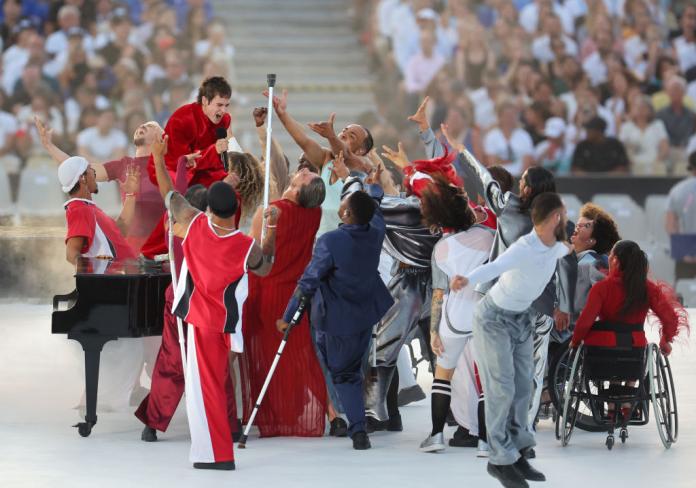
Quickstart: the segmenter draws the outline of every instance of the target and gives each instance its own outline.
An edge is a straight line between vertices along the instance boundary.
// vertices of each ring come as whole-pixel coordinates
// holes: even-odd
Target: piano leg
[[[85,354],[85,383],[86,411],[85,422],[81,422],[73,426],[78,428],[78,432],[82,437],[86,437],[90,435],[92,428],[97,422],[96,410],[100,360],[100,354],[103,347],[106,342],[117,339],[117,337],[92,334],[78,333],[69,333],[68,338],[78,341],[81,345]]]

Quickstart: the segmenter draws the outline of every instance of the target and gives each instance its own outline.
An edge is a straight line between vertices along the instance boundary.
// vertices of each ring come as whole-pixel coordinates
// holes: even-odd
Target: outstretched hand
[[[455,292],[457,292],[463,289],[467,286],[469,282],[467,278],[459,275],[455,275],[450,282],[450,289]]]
[[[286,89],[283,89],[281,93],[281,97],[273,96],[273,107],[277,115],[280,117],[284,116],[286,114],[287,104],[287,99],[288,93]],[[268,90],[264,90],[263,94],[266,98],[270,95]]]
[[[308,125],[310,129],[326,139],[333,137],[335,137],[334,122],[336,116],[336,112],[332,112],[329,116],[328,121],[313,123],[309,123]]]
[[[420,130],[423,131],[427,130],[430,126],[427,117],[426,113],[427,105],[429,101],[429,96],[426,96],[419,107],[415,113],[407,118],[409,121],[416,122],[418,125]]]
[[[126,167],[126,177],[125,181],[121,184],[121,188],[124,194],[137,194],[140,189],[140,169],[136,164],[131,164]]]
[[[151,148],[152,155],[156,163],[158,157],[163,159],[167,153],[167,149],[169,136],[165,134],[166,135],[158,135],[152,143]]]
[[[255,107],[252,113],[255,123],[256,127],[260,127],[264,125],[267,117],[267,108],[263,107]]]
[[[49,147],[52,143],[52,139],[53,129],[46,126],[43,122],[39,117],[35,115],[34,120],[40,138],[41,144],[45,147]]]
[[[338,155],[334,158],[333,165],[331,169],[332,173],[339,179],[343,182],[350,174],[350,172],[346,165],[343,151],[340,151]]]
[[[201,157],[201,152],[199,149],[198,151],[188,154],[184,156],[186,159],[186,167],[189,168],[195,168],[197,164],[197,160]]]
[[[381,155],[385,158],[393,162],[399,168],[403,169],[410,165],[410,162],[401,142],[398,142],[398,149],[396,151],[385,145],[382,146],[384,151]]]

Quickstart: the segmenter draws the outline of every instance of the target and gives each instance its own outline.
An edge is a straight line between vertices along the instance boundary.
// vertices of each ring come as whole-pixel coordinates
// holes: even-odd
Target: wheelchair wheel
[[[650,344],[648,354],[648,371],[650,382],[649,387],[652,406],[660,438],[665,448],[669,449],[676,440],[678,435],[678,419],[676,397],[671,370],[668,359],[661,352],[656,344]]]
[[[563,408],[556,421],[556,435],[560,438],[562,446],[567,446],[576,422],[582,389],[582,365],[583,347],[582,345],[570,354],[569,359],[573,362],[568,374],[562,398],[563,404]]]
[[[569,340],[557,347],[556,353],[550,357],[549,363],[548,384],[548,390],[550,398],[557,412],[561,412],[563,408],[563,403],[561,399],[568,377],[569,372],[572,365],[570,358]],[[586,400],[582,399],[580,402],[576,418],[576,427],[582,430],[590,432],[602,432],[606,430],[603,426],[597,424],[592,413],[590,406]],[[560,433],[557,433],[557,439],[560,439]]]

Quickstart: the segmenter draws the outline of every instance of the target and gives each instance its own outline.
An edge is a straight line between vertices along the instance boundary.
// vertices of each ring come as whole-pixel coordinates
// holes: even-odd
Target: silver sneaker
[[[444,436],[442,432],[427,437],[420,445],[420,452],[437,452],[445,450]]]
[[[489,456],[489,447],[487,443],[481,439],[479,439],[477,449],[477,457],[482,458],[488,458]]]

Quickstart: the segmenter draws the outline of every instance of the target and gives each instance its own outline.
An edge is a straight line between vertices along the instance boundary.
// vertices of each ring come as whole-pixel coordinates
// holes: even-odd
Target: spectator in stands
[[[667,80],[665,88],[670,100],[670,105],[661,110],[657,114],[657,118],[663,122],[669,136],[670,150],[670,165],[668,168],[668,174],[683,174],[682,162],[686,160],[685,148],[691,135],[694,131],[696,123],[696,114],[684,105],[684,98],[686,86],[685,80],[678,76],[673,76]]]
[[[650,99],[646,97],[642,97],[632,102],[630,119],[621,126],[618,139],[625,145],[629,158],[632,163],[631,174],[645,176],[665,174],[667,169],[666,161],[669,155],[669,139],[664,124],[660,119],[656,119]]]
[[[673,47],[679,63],[680,70],[689,81],[696,79],[696,6],[692,3],[685,6],[679,21],[682,34],[673,41]]]
[[[15,137],[19,127],[16,117],[11,113],[4,111],[6,99],[4,92],[0,88],[0,166],[9,174],[18,174],[22,163],[15,153]]]
[[[2,7],[3,19],[1,24],[0,22],[0,52],[10,45],[12,35],[20,20],[22,11],[21,0],[4,0]]]
[[[217,21],[213,21],[207,27],[206,33],[205,37],[199,40],[193,44],[194,49],[194,53],[198,61],[202,63],[210,59],[215,59],[220,58],[227,62],[231,62],[235,52],[234,48],[230,42],[226,39],[226,31],[224,23]]]
[[[497,111],[499,125],[487,133],[483,142],[485,158],[487,166],[501,165],[514,176],[520,176],[533,162],[534,146],[530,135],[519,126],[519,111],[514,103],[508,101],[501,103]]]
[[[125,134],[119,129],[115,127],[115,112],[113,108],[109,107],[100,111],[96,126],[87,128],[78,134],[77,139],[78,154],[79,154],[91,161],[106,161],[119,159],[126,155],[126,151],[128,146],[128,140]]]
[[[560,17],[553,13],[549,13],[543,20],[543,27],[541,35],[537,36],[532,43],[532,53],[535,59],[541,63],[548,63],[553,61],[556,57],[556,52],[553,48],[554,41],[560,43],[560,52],[572,56],[577,56],[578,52],[578,47],[576,42],[569,36],[564,33]]]
[[[60,8],[57,17],[59,29],[47,37],[45,45],[46,52],[53,56],[57,56],[62,52],[68,51],[68,34],[71,29],[80,28],[81,16],[80,9],[73,5],[65,5]],[[84,46],[86,51],[91,54],[93,51],[93,40],[88,33],[83,40]]]
[[[586,131],[586,139],[580,142],[575,149],[572,159],[571,170],[573,174],[598,173],[627,173],[630,165],[624,146],[618,139],[604,135],[608,124],[601,117],[595,116],[583,125]]]
[[[420,35],[420,50],[410,58],[406,66],[404,74],[404,85],[406,93],[420,97],[438,72],[444,64],[446,60],[440,54],[435,51],[435,32],[428,30],[423,30]]]
[[[539,143],[535,148],[535,163],[559,175],[564,175],[569,173],[574,149],[574,146],[566,140],[567,127],[563,119],[559,117],[552,117],[546,121],[544,129],[545,140]]]
[[[132,26],[130,18],[124,9],[116,9],[121,11],[111,17],[110,22],[109,39],[105,46],[98,50],[99,55],[102,56],[108,65],[114,65],[124,57],[133,59],[137,64],[139,72],[142,72],[145,67],[145,56],[136,44],[131,43],[130,37],[132,30]]]
[[[4,46],[6,49],[2,56],[2,85],[4,89],[9,96],[13,95],[16,88],[16,83],[21,77],[24,68],[30,60],[30,46],[35,37],[38,36],[36,27],[32,22],[27,19],[23,19],[14,27],[12,36],[13,44]]]
[[[593,86],[600,85],[608,80],[608,76],[607,61],[613,51],[614,39],[611,29],[601,29],[595,34],[594,39],[597,50],[586,58],[582,65],[585,72],[588,76]]]
[[[690,176],[678,183],[670,190],[667,205],[668,209],[665,218],[665,227],[669,235],[676,234],[696,234],[696,151],[689,156],[688,168],[690,172]],[[696,278],[696,250],[694,255],[676,262],[676,279],[689,278]]]

